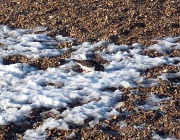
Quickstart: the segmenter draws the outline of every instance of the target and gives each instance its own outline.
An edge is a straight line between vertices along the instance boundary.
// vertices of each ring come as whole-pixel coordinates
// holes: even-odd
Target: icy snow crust
[[[145,79],[140,76],[140,70],[171,63],[176,60],[180,60],[180,58],[159,57],[155,58],[152,58],[139,54],[144,48],[140,44],[136,43],[131,46],[123,45],[107,44],[107,51],[95,52],[101,55],[105,59],[111,62],[109,65],[105,65],[105,72],[76,73],[70,69],[75,65],[69,60],[76,59],[87,59],[86,54],[92,51],[97,47],[105,44],[108,41],[103,41],[93,44],[86,42],[72,47],[78,49],[67,59],[71,62],[56,68],[49,68],[46,70],[38,70],[26,64],[19,63],[8,65],[3,65],[3,58],[10,55],[19,54],[26,56],[32,59],[44,56],[56,56],[61,54],[66,51],[66,48],[60,49],[56,49],[56,44],[63,42],[70,42],[74,40],[74,38],[63,37],[59,35],[54,39],[46,35],[45,32],[41,34],[34,34],[38,31],[44,31],[47,29],[41,27],[27,30],[17,29],[11,29],[6,26],[0,25],[0,42],[4,44],[4,45],[0,47],[0,119],[0,125],[6,125],[11,122],[16,123],[25,120],[29,115],[29,113],[32,109],[41,107],[52,108],[52,111],[61,116],[61,119],[49,118],[44,121],[43,125],[34,130],[28,130],[25,132],[24,139],[43,139],[47,136],[45,132],[45,128],[50,128],[57,127],[63,129],[69,129],[69,123],[83,124],[86,119],[90,117],[95,119],[88,124],[93,127],[101,119],[120,114],[115,110],[122,105],[119,103],[122,93],[119,89],[114,92],[104,91],[102,89],[109,86],[116,87],[136,87],[137,85],[146,86],[153,86],[157,83],[157,79],[152,79],[143,85],[141,84]],[[180,43],[173,43],[178,37],[171,38],[170,37],[159,40],[159,43],[151,46],[146,49],[155,49],[160,52],[164,53],[169,50],[176,49],[180,49]],[[149,99],[149,103],[139,107],[146,110],[157,110],[160,106],[154,107],[152,102],[159,102],[163,101],[159,99],[152,93]],[[79,98],[84,104],[71,108],[67,105],[72,103]],[[60,89],[53,86],[43,86],[44,84],[52,82],[58,85],[63,85]],[[66,110],[61,113],[55,109],[66,108]],[[161,75],[161,77],[166,78],[166,75]],[[162,100],[170,100],[170,98],[166,98]],[[66,71],[68,67],[70,70]]]

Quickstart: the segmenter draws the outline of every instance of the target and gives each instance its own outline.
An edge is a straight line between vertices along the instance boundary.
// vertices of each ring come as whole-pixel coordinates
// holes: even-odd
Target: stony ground
[[[179,0],[143,0],[145,1],[137,0],[98,0],[72,0],[70,1],[64,0],[0,0],[0,24],[3,24],[18,28],[32,28],[38,26],[45,26],[48,30],[48,34],[52,36],[60,34],[77,38],[78,42],[73,43],[80,43],[85,41],[96,42],[103,39],[108,40],[117,44],[131,44],[135,42],[139,42],[146,46],[153,43],[149,40],[159,36],[180,36],[180,4]],[[100,123],[93,128],[88,128],[88,122],[82,126],[72,126],[72,130],[67,131],[55,129],[47,130],[49,136],[48,140],[61,139],[67,139],[66,136],[70,134],[75,134],[74,139],[82,140],[85,139],[100,140],[117,139],[152,139],[154,131],[161,136],[170,135],[179,139],[180,139],[180,101],[180,95],[179,97],[180,86],[176,83],[180,83],[180,77],[176,76],[165,81],[160,80],[158,85],[153,87],[143,87],[129,88],[127,89],[119,87],[118,89],[124,92],[122,100],[125,105],[117,110],[122,113],[123,107],[128,109],[129,115],[123,114],[120,116],[115,116],[109,120],[101,120]],[[49,109],[45,108],[34,109],[31,114],[32,117],[18,126],[14,124],[10,124],[9,126],[0,126],[0,139],[20,139],[26,129],[30,129],[35,128],[42,124],[43,120],[50,115],[52,117],[57,117],[53,114],[48,114]],[[32,62],[28,57],[16,55],[4,58],[3,63],[7,65],[13,63],[21,62],[22,63],[27,63],[40,69],[46,69],[50,67],[58,66],[60,58],[65,58],[69,56],[73,50],[72,50],[61,56],[53,58],[40,58]],[[158,110],[154,111],[145,111],[136,108],[136,105],[143,105],[151,92],[155,93],[160,98],[171,97],[172,101],[168,102],[164,102],[164,106]],[[179,71],[180,67],[174,67],[169,65],[165,65],[160,67],[156,67],[142,71],[142,76],[149,78],[155,78],[163,72],[169,72],[173,73]],[[143,53],[152,57],[159,57],[164,55],[168,55],[171,57],[176,57],[180,56],[180,50],[175,50],[166,54],[161,54],[154,51],[144,51]],[[73,44],[61,44],[56,47],[71,47]],[[109,87],[105,89],[114,92],[117,88],[115,87]],[[103,61],[96,55],[96,59],[103,63],[109,63]],[[43,112],[47,112],[46,116],[39,116]],[[76,106],[81,103],[77,102],[71,106]],[[139,95],[133,93],[137,92],[142,93]]]
[[[93,42],[98,41],[103,39],[108,40],[115,43],[122,44],[131,44],[134,42],[138,42],[144,45],[150,44],[150,39],[159,36],[178,36],[180,32],[180,5],[179,0],[134,0],[71,0],[67,2],[67,0],[1,0],[0,9],[0,23],[8,25],[13,27],[24,28],[29,28],[39,26],[43,26],[48,28],[50,35],[60,34],[64,36],[69,36],[78,38],[79,42],[89,41]]]

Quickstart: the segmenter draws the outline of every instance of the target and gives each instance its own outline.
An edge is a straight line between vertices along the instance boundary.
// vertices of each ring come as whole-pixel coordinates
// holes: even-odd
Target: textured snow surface
[[[85,120],[91,117],[95,118],[88,124],[93,127],[101,119],[120,114],[115,110],[122,105],[119,103],[122,93],[119,89],[114,92],[101,90],[106,87],[135,87],[145,80],[147,80],[140,76],[140,70],[171,63],[176,60],[180,60],[180,58],[159,57],[151,58],[149,56],[141,55],[140,52],[144,49],[142,45],[136,43],[131,46],[110,44],[107,45],[106,51],[96,52],[102,56],[106,60],[110,61],[110,65],[104,65],[106,71],[102,72],[98,71],[86,73],[77,73],[71,70],[74,65],[74,63],[69,60],[76,59],[86,59],[87,54],[99,46],[109,43],[107,41],[103,41],[93,44],[86,42],[72,47],[77,49],[67,60],[71,62],[56,68],[49,68],[46,70],[38,70],[35,68],[23,63],[19,63],[8,65],[3,65],[3,58],[7,56],[11,56],[15,54],[20,54],[28,57],[32,59],[44,56],[56,56],[61,54],[66,51],[66,48],[60,49],[56,49],[56,44],[63,42],[70,42],[75,39],[61,36],[60,35],[55,38],[51,38],[44,33],[40,34],[34,34],[38,31],[45,31],[45,28],[38,27],[40,28],[26,30],[18,29],[11,29],[6,26],[0,25],[0,42],[4,44],[4,45],[0,47],[0,125],[6,125],[12,122],[16,123],[25,120],[29,115],[29,113],[32,109],[41,107],[52,108],[52,111],[61,116],[61,119],[49,118],[44,121],[42,126],[34,130],[28,130],[25,132],[24,139],[42,139],[46,137],[45,129],[56,127],[64,129],[69,129],[69,123],[79,124],[83,124]],[[159,40],[159,44],[152,45],[146,49],[155,49],[159,52],[164,53],[169,50],[180,49],[180,43],[173,43],[178,37],[169,37]],[[152,93],[148,99],[148,103],[139,107],[145,110],[156,110],[161,106],[153,106],[153,102],[160,102],[163,100],[170,100],[170,98],[159,99]],[[79,105],[72,108],[68,105],[78,100],[82,101],[83,105]],[[156,84],[157,78],[150,81],[146,81],[147,85],[141,85],[143,86],[152,86]],[[53,86],[42,86],[47,83],[54,83],[58,85],[64,85],[60,88]],[[62,108],[66,108],[63,112],[59,112],[56,110]],[[166,78],[166,74],[160,76]]]

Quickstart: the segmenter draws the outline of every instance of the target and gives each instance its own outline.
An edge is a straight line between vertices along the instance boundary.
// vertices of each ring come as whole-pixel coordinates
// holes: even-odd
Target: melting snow
[[[65,52],[65,48],[61,49],[56,49],[56,44],[63,42],[70,42],[74,41],[74,38],[58,36],[55,39],[48,36],[44,33],[40,34],[36,34],[37,31],[45,31],[45,28],[40,28],[26,30],[18,29],[11,29],[6,26],[0,25],[0,42],[4,44],[0,49],[0,125],[6,125],[12,122],[16,123],[25,119],[29,114],[30,110],[41,107],[54,108],[58,112],[56,109],[67,108],[66,110],[59,114],[62,118],[60,119],[49,118],[44,121],[42,126],[34,130],[26,130],[24,137],[26,139],[42,139],[46,137],[45,129],[56,127],[64,129],[69,129],[68,123],[83,124],[88,117],[93,117],[94,119],[89,123],[91,127],[100,121],[98,120],[120,114],[116,110],[117,106],[122,105],[118,102],[121,98],[122,93],[119,89],[114,92],[102,91],[102,88],[111,86],[114,87],[136,87],[140,81],[145,80],[140,75],[140,70],[154,67],[169,63],[175,60],[180,60],[180,58],[159,57],[151,58],[148,56],[141,55],[140,52],[144,49],[142,45],[136,43],[131,46],[110,44],[106,41],[101,41],[97,43],[93,44],[86,42],[72,47],[77,49],[68,60],[77,59],[86,59],[87,53],[88,53],[94,50],[99,46],[106,44],[107,49],[96,53],[100,54],[106,60],[110,61],[110,65],[105,65],[105,71],[103,72],[77,73],[71,70],[66,72],[65,68],[70,68],[73,66],[73,62],[54,68],[49,68],[46,70],[38,70],[23,63],[19,63],[8,65],[3,65],[3,58],[10,55],[21,54],[26,56],[32,59],[44,56],[56,56]],[[159,43],[151,46],[146,49],[155,49],[160,52],[164,53],[169,50],[180,49],[180,43],[173,43],[177,38],[170,37],[159,40]],[[169,98],[160,100],[152,93],[147,102],[142,108],[147,110],[150,109],[158,109],[153,106],[153,102],[160,102],[165,100],[169,100]],[[84,104],[71,108],[67,105],[74,102],[77,99],[81,99]],[[51,81],[59,85],[63,85],[60,89],[53,86],[42,86],[46,83],[50,83]],[[68,137],[73,137],[73,133]],[[154,79],[154,83],[158,80]],[[167,77],[162,75],[165,79]]]

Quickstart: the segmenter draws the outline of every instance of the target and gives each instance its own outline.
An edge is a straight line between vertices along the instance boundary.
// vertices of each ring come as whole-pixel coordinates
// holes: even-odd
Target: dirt
[[[1,0],[0,9],[0,23],[3,24],[18,28],[31,28],[39,26],[47,27],[49,32],[48,34],[52,36],[60,34],[64,36],[69,36],[77,38],[79,42],[89,41],[94,43],[103,39],[114,43],[121,44],[131,44],[135,42],[138,42],[144,45],[148,45],[152,43],[150,40],[156,37],[171,36],[178,36],[180,32],[180,5],[179,0],[143,0],[145,1],[137,0],[112,0],[114,1],[106,0],[97,1],[95,0],[72,0],[67,2],[66,0],[48,0],[50,1],[42,0]]]

